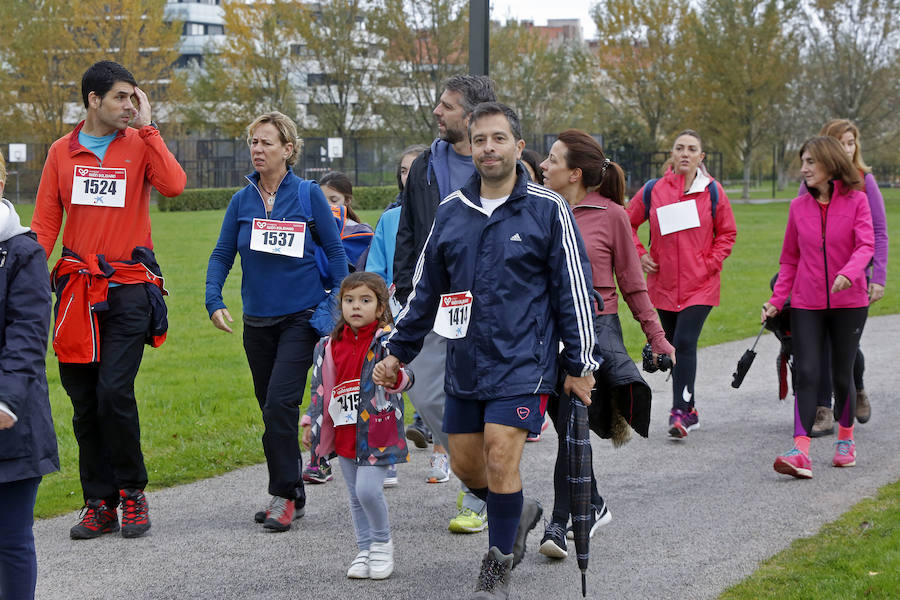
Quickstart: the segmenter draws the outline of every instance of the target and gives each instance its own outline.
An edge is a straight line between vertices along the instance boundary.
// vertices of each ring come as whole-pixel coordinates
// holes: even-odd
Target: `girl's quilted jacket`
[[[385,355],[385,351],[379,340],[392,330],[389,324],[377,330],[364,360],[360,377],[360,398],[357,412],[356,435],[357,465],[387,465],[409,461],[408,447],[405,440],[404,407],[402,392],[408,390],[413,385],[413,373],[407,368],[402,368],[395,389],[387,389],[375,385],[372,379],[374,367]],[[330,336],[320,340],[315,349],[311,385],[311,402],[303,421],[304,425],[311,425],[311,456],[314,463],[321,457],[330,457],[335,455],[335,437],[334,424],[328,410],[336,377]]]

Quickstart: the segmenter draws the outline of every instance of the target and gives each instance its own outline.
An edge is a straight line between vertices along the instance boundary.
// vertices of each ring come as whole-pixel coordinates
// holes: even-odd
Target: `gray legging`
[[[391,539],[387,504],[383,492],[383,484],[388,466],[357,466],[356,461],[340,456],[341,471],[349,491],[351,515],[355,531],[359,550],[368,550],[372,542],[385,543]]]
[[[443,417],[445,398],[444,386],[446,365],[447,339],[430,330],[424,339],[422,350],[410,364],[410,368],[415,376],[415,384],[407,393],[413,405],[426,425],[430,429],[435,440],[448,449],[448,436],[443,430]],[[476,513],[482,513],[486,503],[469,492],[465,485],[460,486],[465,492],[462,505]]]

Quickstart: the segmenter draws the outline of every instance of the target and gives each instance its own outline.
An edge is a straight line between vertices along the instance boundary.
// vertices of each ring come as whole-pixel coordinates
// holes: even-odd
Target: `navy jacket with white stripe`
[[[424,337],[433,326],[441,294],[470,291],[474,297],[467,337],[448,341],[445,392],[462,399],[486,400],[552,392],[556,386],[558,359],[564,371],[580,377],[598,369],[601,358],[595,353],[591,303],[591,268],[569,206],[557,193],[530,182],[521,165],[517,165],[517,183],[509,198],[488,217],[480,203],[481,176],[476,172],[463,188],[447,196],[439,206],[432,229],[417,262],[413,278],[414,290],[397,319],[397,327],[386,343],[387,349],[403,363],[411,362],[421,349]],[[558,354],[559,340],[565,345],[562,354]]]

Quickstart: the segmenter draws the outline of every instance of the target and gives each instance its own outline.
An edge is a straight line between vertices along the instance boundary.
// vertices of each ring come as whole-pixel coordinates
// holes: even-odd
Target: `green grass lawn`
[[[764,562],[754,574],[726,591],[720,596],[720,600],[746,600],[771,599],[794,600],[825,599],[845,599],[888,600],[900,597],[900,481],[881,489],[875,498],[862,501],[834,522],[827,524],[814,536],[796,540],[789,548]]]
[[[260,440],[262,425],[241,343],[239,263],[234,266],[223,294],[235,320],[235,334],[227,335],[211,326],[203,304],[206,263],[217,236],[223,212],[162,213],[152,210],[154,242],[167,284],[170,327],[167,343],[158,349],[148,349],[136,383],[142,429],[142,442],[149,474],[149,490],[189,482],[264,461]],[[884,488],[877,499],[864,502],[815,537],[798,541],[786,552],[773,558],[755,575],[726,594],[726,598],[890,597],[900,586],[898,581],[900,542],[900,483]],[[712,311],[699,342],[704,346],[752,336],[757,333],[760,306],[769,296],[768,282],[776,270],[788,207],[785,202],[761,205],[734,205],[739,237],[722,273],[722,304]],[[72,407],[60,384],[52,349],[47,358],[52,407],[60,449],[61,471],[46,477],[39,490],[36,515],[43,518],[79,508],[82,503],[78,474],[77,447],[71,429]],[[626,343],[632,355],[638,357],[645,340],[623,301],[620,308]],[[872,307],[870,315],[900,313],[897,275],[889,277],[886,298]],[[886,190],[889,230],[900,231],[900,190]],[[380,211],[363,211],[360,218],[374,225]],[[891,253],[892,273],[897,273],[900,259],[894,243]],[[29,222],[32,206],[17,206],[24,223]]]

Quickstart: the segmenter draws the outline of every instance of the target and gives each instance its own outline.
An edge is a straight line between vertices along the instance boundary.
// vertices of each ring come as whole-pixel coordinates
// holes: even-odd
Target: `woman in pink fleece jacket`
[[[853,363],[867,315],[869,301],[865,270],[874,253],[874,233],[868,200],[862,190],[863,180],[836,139],[824,136],[809,139],[800,150],[801,174],[808,191],[791,202],[777,281],[771,299],[763,305],[762,318],[776,316],[790,296],[794,358],[797,377],[794,448],[775,459],[774,470],[799,478],[812,478],[809,454],[810,436],[821,386],[819,371],[826,345],[830,348],[832,381],[835,398],[834,412],[839,421],[839,435],[832,464],[837,467],[855,466],[856,452],[853,431],[856,395],[852,380]]]

